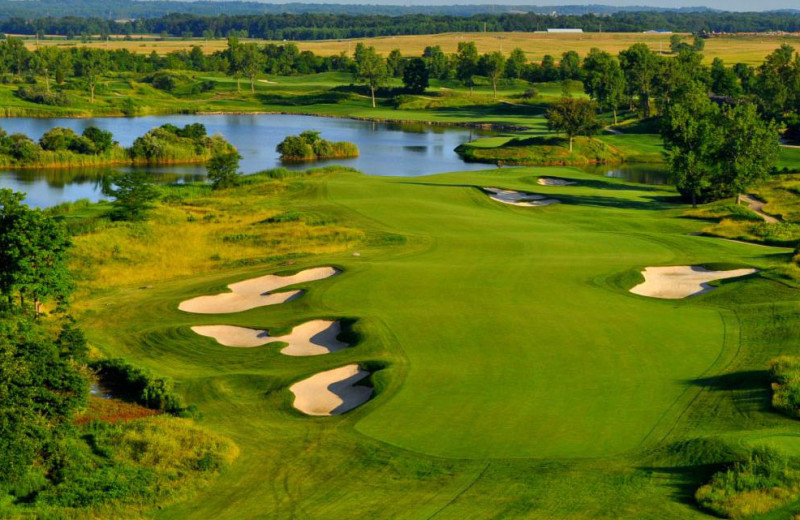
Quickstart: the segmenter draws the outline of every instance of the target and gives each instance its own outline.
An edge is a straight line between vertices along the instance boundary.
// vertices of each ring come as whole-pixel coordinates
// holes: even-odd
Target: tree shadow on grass
[[[712,392],[727,392],[729,398],[739,411],[745,413],[752,412],[775,413],[771,405],[771,390],[769,372],[765,370],[747,370],[694,379],[687,381],[692,385],[704,387]]]

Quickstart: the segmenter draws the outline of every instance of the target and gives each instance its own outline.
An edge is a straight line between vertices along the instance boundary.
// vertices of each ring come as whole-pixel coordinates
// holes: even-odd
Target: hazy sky
[[[731,11],[750,11],[795,8],[800,10],[800,0],[590,0],[586,1],[578,0],[475,0],[468,1],[450,0],[276,0],[261,0],[270,3],[300,2],[305,3],[329,3],[393,5],[442,5],[465,4],[488,4],[529,6],[534,5],[584,5],[588,4],[634,6],[673,7],[702,6]]]

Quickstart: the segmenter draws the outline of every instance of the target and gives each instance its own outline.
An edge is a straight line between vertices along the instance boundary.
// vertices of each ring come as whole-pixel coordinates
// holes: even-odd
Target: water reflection
[[[599,165],[589,166],[582,169],[586,172],[607,177],[614,178],[636,183],[655,185],[666,185],[671,184],[669,172],[666,166],[654,164],[632,164],[617,166]]]

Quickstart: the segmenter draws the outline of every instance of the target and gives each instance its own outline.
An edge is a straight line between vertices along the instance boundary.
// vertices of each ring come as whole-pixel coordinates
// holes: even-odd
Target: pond
[[[240,167],[245,174],[281,166],[298,169],[334,164],[350,166],[370,175],[395,176],[419,176],[445,172],[489,169],[492,165],[464,162],[454,150],[457,146],[491,132],[460,127],[449,127],[420,124],[395,124],[310,116],[265,114],[240,115],[174,115],[127,118],[48,119],[36,118],[12,118],[0,120],[0,127],[8,133],[22,133],[38,140],[43,133],[56,126],[67,127],[79,132],[92,125],[111,131],[122,146],[130,146],[135,139],[155,127],[168,123],[180,126],[190,123],[203,123],[210,134],[220,133],[238,148],[243,158]],[[41,208],[79,199],[98,200],[102,198],[98,177],[109,168],[92,168],[46,170],[6,170],[0,172],[0,188],[9,188],[27,193],[27,203]],[[284,137],[310,129],[320,131],[323,138],[333,141],[349,141],[357,144],[361,153],[359,158],[296,164],[282,164],[275,148]],[[161,183],[202,179],[205,173],[203,165],[140,167],[156,173]],[[624,178],[637,182],[661,183],[657,173],[643,174],[636,168],[615,169],[594,167],[592,172]]]
[[[155,127],[168,123],[180,126],[190,123],[203,123],[210,134],[220,133],[238,148],[243,158],[240,167],[245,174],[282,166],[298,169],[333,164],[343,164],[372,175],[418,176],[451,171],[485,169],[492,166],[465,163],[454,151],[455,147],[489,132],[459,127],[447,127],[418,124],[413,125],[380,123],[345,119],[290,115],[254,114],[250,115],[176,115],[127,118],[48,119],[36,118],[12,118],[0,120],[0,127],[8,133],[22,133],[36,140],[49,129],[58,126],[70,128],[78,132],[93,125],[112,132],[116,141],[129,147],[135,139]],[[10,188],[28,193],[28,204],[45,207],[82,198],[96,200],[101,199],[97,169],[60,170],[41,170],[3,171],[0,175],[0,188]],[[323,138],[333,141],[349,141],[357,144],[361,153],[359,158],[284,165],[274,149],[284,137],[310,129],[321,132]],[[158,174],[168,174],[170,180],[202,178],[206,170],[201,166],[160,166],[146,168]]]

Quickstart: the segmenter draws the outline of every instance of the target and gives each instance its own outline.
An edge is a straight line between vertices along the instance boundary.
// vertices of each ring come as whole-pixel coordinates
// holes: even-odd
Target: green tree
[[[510,79],[517,79],[521,78],[527,63],[527,59],[525,53],[521,48],[517,47],[512,50],[506,62],[505,69],[505,76]]]
[[[361,45],[356,48],[355,60],[356,62],[356,70],[355,77],[358,82],[365,84],[369,87],[371,95],[372,107],[376,108],[375,93],[376,89],[385,83],[388,78],[388,72],[385,60],[377,54],[373,46],[368,47]]]
[[[474,87],[474,77],[477,73],[479,58],[477,48],[474,42],[459,42],[457,52],[455,59],[456,67],[456,75],[457,79],[470,89],[471,94]]]
[[[576,51],[568,51],[563,53],[559,66],[559,73],[562,80],[577,80],[581,79],[581,62],[580,57]]]
[[[445,55],[440,46],[429,46],[424,49],[423,58],[426,62],[431,77],[438,79],[448,79],[451,75],[451,68],[446,55]]]
[[[601,126],[596,116],[597,106],[595,102],[589,100],[565,97],[553,103],[546,114],[548,128],[552,131],[557,131],[565,133],[569,140],[569,151],[573,152],[573,141],[575,136],[590,136],[597,132]]]
[[[257,44],[253,43],[247,43],[242,46],[242,53],[241,70],[250,79],[251,93],[255,93],[255,81],[257,76],[263,69],[265,61],[265,56],[259,48]]]
[[[244,67],[244,58],[243,47],[235,36],[228,36],[227,43],[226,55],[228,63],[228,74],[236,79],[237,83],[237,92],[241,92],[240,82]]]
[[[59,447],[71,431],[74,414],[87,403],[88,381],[83,373],[86,363],[86,344],[82,334],[70,324],[64,326],[54,340],[45,326],[38,326],[25,319],[17,317],[0,321],[0,444],[0,484],[15,484],[34,468],[42,474],[48,474],[59,460],[54,454],[62,452]]]
[[[617,61],[610,53],[593,48],[586,57],[583,63],[584,86],[586,91],[598,104],[601,109],[613,112],[614,124],[617,124],[617,110],[623,104],[625,96],[625,76]]]
[[[480,69],[492,81],[494,99],[497,99],[497,82],[503,74],[505,69],[505,58],[501,52],[495,51],[482,56],[480,60]]]
[[[400,50],[398,49],[393,49],[389,54],[387,58],[387,66],[388,74],[392,77],[399,78],[403,77],[403,73],[406,62],[405,61]]]
[[[109,57],[107,52],[100,50],[86,48],[82,48],[79,52],[76,64],[78,75],[84,77],[90,93],[90,102],[94,103],[96,87],[102,77],[109,69]]]
[[[733,69],[725,67],[723,60],[719,58],[714,58],[711,67],[711,89],[713,93],[720,95],[735,97],[741,94],[741,89],[738,78]]]
[[[36,317],[40,315],[42,303],[56,302],[60,308],[64,306],[72,290],[69,273],[66,262],[66,255],[71,243],[62,225],[38,209],[33,209],[24,204],[24,195],[3,188],[0,192],[0,294],[4,295],[10,303],[17,296],[20,308],[24,311],[31,307]]]
[[[780,150],[778,125],[771,121],[766,121],[759,114],[755,105],[749,104],[741,104],[723,110],[719,125],[723,130],[725,137],[716,160],[721,169],[723,182],[736,195],[738,204],[742,193],[765,180],[773,169]]]
[[[95,126],[90,126],[83,130],[82,135],[92,143],[95,153],[100,154],[108,152],[112,147],[114,143],[113,140],[113,134],[109,131],[102,130]]]
[[[412,58],[405,65],[403,73],[403,82],[406,89],[411,92],[416,94],[420,94],[425,92],[429,85],[429,71],[425,60],[421,58]]]
[[[213,189],[223,189],[232,187],[238,185],[240,177],[239,171],[239,163],[242,158],[238,152],[228,152],[230,153],[216,154],[207,162],[206,166],[208,179],[211,181]]]
[[[625,75],[626,84],[630,95],[637,98],[640,113],[645,117],[649,117],[651,109],[650,104],[654,80],[658,70],[658,58],[646,44],[638,43],[620,52],[619,57],[620,65]]]
[[[663,118],[661,131],[665,144],[665,154],[670,167],[670,174],[679,192],[696,207],[698,201],[709,196],[719,172],[719,166],[715,159],[724,136],[717,123],[719,118],[719,106],[711,102],[703,89],[695,88],[679,102],[671,105]]]
[[[158,199],[159,194],[154,182],[153,175],[149,172],[137,169],[125,173],[106,176],[103,180],[103,191],[104,195],[115,198],[112,202],[112,215],[113,219],[136,221],[145,219],[147,210],[152,209],[154,201]]]

